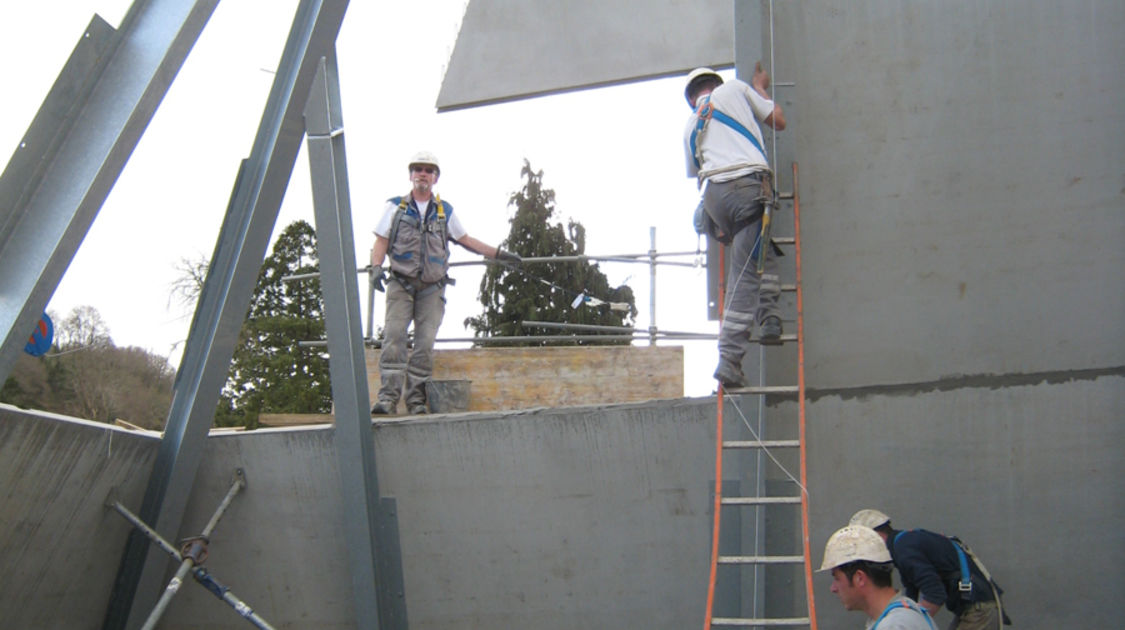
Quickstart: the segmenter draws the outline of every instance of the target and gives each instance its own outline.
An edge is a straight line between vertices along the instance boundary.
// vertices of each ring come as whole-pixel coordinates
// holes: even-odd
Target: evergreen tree
[[[275,243],[272,253],[263,263],[247,317],[234,353],[229,377],[216,412],[215,424],[222,426],[242,425],[255,429],[260,413],[330,413],[332,404],[327,355],[322,348],[300,347],[299,342],[324,338],[325,326],[319,278],[288,282],[281,281],[285,276],[318,272],[315,230],[306,221],[297,221],[286,227]]]
[[[626,284],[613,289],[595,262],[566,262],[528,263],[518,270],[501,265],[490,265],[482,280],[478,296],[485,310],[480,316],[466,319],[465,324],[473,329],[476,337],[539,336],[566,334],[583,335],[597,334],[586,331],[561,331],[521,325],[524,320],[612,326],[632,326],[636,312],[634,293]],[[550,223],[555,215],[555,191],[543,187],[543,172],[534,170],[525,158],[521,174],[525,181],[523,189],[511,195],[508,206],[515,206],[515,214],[509,221],[511,231],[502,246],[524,257],[575,256],[585,254],[585,230],[580,223],[568,219],[566,227],[560,222]],[[629,344],[629,340],[608,340],[604,342],[545,340],[519,343],[513,345],[546,345]],[[604,301],[602,306],[581,305],[572,308],[573,301],[582,294]],[[609,302],[628,304],[628,311],[614,311],[609,308]]]

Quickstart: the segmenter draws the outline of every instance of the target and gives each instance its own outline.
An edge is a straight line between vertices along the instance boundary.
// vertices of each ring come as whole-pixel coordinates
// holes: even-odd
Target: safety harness
[[[871,627],[870,630],[876,630],[880,622],[893,610],[899,608],[906,608],[914,611],[922,615],[926,620],[930,628],[936,630],[936,627],[928,612],[919,605],[909,600],[897,600],[890,603]]]
[[[410,203],[413,196],[409,193],[399,198],[388,236],[389,245],[392,261],[391,267],[395,277],[406,290],[413,293],[419,288],[415,282],[422,280],[427,264],[439,265],[442,269],[442,277],[433,282],[425,282],[424,294],[448,284],[454,283],[446,274],[449,255],[447,217],[444,204],[439,195],[435,194],[436,212],[435,220],[427,221],[425,216],[428,212],[428,203],[426,210],[418,208],[418,232],[420,237],[419,254],[423,259],[419,261],[418,276],[414,277],[396,270],[395,261],[405,266],[414,255],[414,250],[395,254],[394,247],[403,220],[411,212]],[[425,238],[425,233],[437,233],[442,250],[440,253],[430,246],[431,241]]]
[[[707,125],[712,118],[729,127],[747,139],[758,151],[768,164],[766,153],[757,139],[747,128],[735,119],[719,110],[710,102],[711,95],[707,94],[701,97],[701,101],[695,111],[697,121],[689,139],[689,144],[697,171],[701,167],[702,161],[698,138],[706,129]]]
[[[962,601],[968,601],[972,593],[972,584],[969,563],[970,558],[986,580],[993,591],[993,598],[997,606],[1001,625],[1011,624],[1004,609],[1001,596],[1002,592],[978,557],[956,536],[944,536],[953,545],[958,557],[960,576],[958,583],[958,589],[961,595]],[[899,538],[907,531],[900,531],[895,536],[893,544],[897,544]],[[915,531],[925,531],[923,530],[911,530]]]

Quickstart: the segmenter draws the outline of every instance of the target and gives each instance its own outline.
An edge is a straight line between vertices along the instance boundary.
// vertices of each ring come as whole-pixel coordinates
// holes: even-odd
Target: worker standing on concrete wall
[[[903,531],[892,529],[890,518],[879,510],[863,509],[853,515],[849,523],[872,528],[883,540],[901,577],[907,595],[914,598],[932,615],[936,615],[944,604],[955,616],[949,630],[1000,630],[1002,624],[1010,625],[1010,621],[1002,608],[1001,590],[972,551],[957,539],[921,529]]]
[[[859,525],[849,525],[835,532],[827,542],[820,571],[831,571],[833,579],[831,590],[840,600],[846,610],[857,610],[865,612],[869,619],[867,630],[936,630],[930,615],[914,601],[901,595],[894,589],[892,580],[893,566],[890,554],[881,538],[872,529]]]
[[[377,400],[371,411],[373,415],[394,413],[405,384],[407,410],[412,414],[427,413],[426,384],[432,375],[434,342],[445,311],[445,287],[449,282],[449,242],[453,241],[476,253],[511,264],[520,264],[520,256],[487,244],[467,234],[451,204],[435,193],[434,188],[440,176],[440,166],[437,157],[427,151],[414,155],[407,166],[412,190],[404,196],[390,198],[374,231],[376,236],[371,259],[376,288],[386,292],[386,310],[383,345],[379,361],[381,384]],[[413,348],[407,350],[407,330],[412,321],[414,326]],[[390,253],[390,279],[381,265]]]
[[[750,334],[754,324],[758,323],[760,343],[779,344],[782,328],[778,306],[780,283],[774,251],[768,242],[760,242],[763,212],[773,198],[773,178],[766,155],[759,121],[779,131],[786,127],[784,112],[768,96],[770,77],[758,64],[749,84],[737,79],[726,82],[710,68],[699,68],[688,74],[685,96],[693,112],[683,133],[688,175],[697,178],[700,186],[706,186],[702,204],[705,216],[696,218],[711,235],[724,244],[733,244],[732,263],[727,275],[726,298],[719,338],[719,363],[714,376],[726,387],[743,386],[742,359],[750,347]],[[754,259],[758,255],[765,256],[763,271],[759,276]]]

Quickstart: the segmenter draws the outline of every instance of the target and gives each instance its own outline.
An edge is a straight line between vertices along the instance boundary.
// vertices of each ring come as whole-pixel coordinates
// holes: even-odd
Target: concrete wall
[[[678,628],[698,624],[705,599],[714,457],[714,400],[701,399],[493,414],[458,414],[375,424],[377,467],[384,495],[395,496],[410,627],[415,629],[629,627]],[[856,506],[880,506],[902,527],[922,526],[961,535],[980,552],[1009,593],[1008,602],[1021,628],[1056,628],[1080,617],[1088,627],[1114,627],[1121,588],[1119,560],[1125,552],[1125,508],[1122,410],[1125,406],[1125,376],[1109,375],[1086,379],[877,394],[820,391],[809,402],[811,537],[817,548]],[[127,530],[123,519],[103,507],[104,497],[117,486],[127,506],[137,507],[157,444],[155,438],[90,423],[3,408],[0,412],[0,477],[5,481],[0,523],[0,611],[7,627],[99,628]],[[227,491],[234,469],[243,468],[249,482],[213,533],[208,568],[277,628],[352,628],[354,623],[343,519],[338,477],[331,426],[223,434],[210,437],[178,539],[198,533]],[[196,584],[184,585],[161,628],[222,630],[246,627],[235,613]],[[795,611],[794,573],[773,572],[766,593],[770,614]],[[727,570],[718,603],[728,615],[749,595],[749,576]],[[830,628],[852,622],[816,576],[820,621]],[[752,484],[747,457],[729,456],[723,476],[728,493]],[[772,539],[795,550],[792,515],[769,508]],[[748,398],[726,405],[727,437],[745,437],[741,419],[756,404]],[[721,553],[737,553],[745,512],[725,519]],[[792,493],[793,486],[771,467],[770,494]],[[767,408],[771,417],[791,414],[792,402]],[[792,456],[779,454],[779,461],[797,475]]]
[[[134,433],[109,425],[70,419],[49,414],[24,412],[7,405],[0,405],[0,619],[4,628],[100,628],[130,525],[120,516],[103,505],[113,489],[121,502],[137,512],[159,443],[153,434]]]
[[[777,90],[791,127],[780,136],[782,173],[798,161],[802,225],[813,557],[818,563],[825,539],[859,507],[878,507],[890,513],[899,527],[923,527],[961,535],[977,550],[1008,591],[1008,602],[1019,627],[1117,626],[1103,610],[1123,596],[1120,529],[1125,515],[1122,484],[1125,353],[1125,75],[1124,4],[1107,0],[1071,3],[861,2],[775,2],[775,80],[796,83]],[[816,592],[821,622],[831,627],[853,623],[820,579]],[[770,357],[774,375],[794,369],[793,354],[777,352]]]
[[[683,400],[605,408],[574,408],[488,416],[466,414],[377,424],[374,435],[382,493],[396,497],[410,628],[474,628],[681,627],[696,623],[705,594],[709,547],[714,403]],[[101,506],[108,489],[117,482],[128,486],[124,504],[136,507],[156,442],[94,425],[5,409],[0,416],[0,472],[5,480],[4,521],[0,530],[0,611],[8,628],[99,628],[127,528],[123,519]],[[268,430],[211,436],[188,506],[181,538],[199,533],[226,492],[235,468],[244,469],[248,483],[213,533],[207,565],[212,574],[277,628],[354,628],[352,597],[342,522],[348,506],[342,506],[331,426],[299,430]],[[246,622],[196,584],[185,584],[159,627],[169,629],[242,629]],[[107,448],[108,434],[114,436],[113,454]]]

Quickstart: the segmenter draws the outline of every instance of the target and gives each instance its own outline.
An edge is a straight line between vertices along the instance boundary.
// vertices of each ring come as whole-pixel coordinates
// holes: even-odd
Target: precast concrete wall
[[[61,628],[100,629],[130,526],[125,519],[105,505],[111,495],[136,513],[160,442],[155,434],[129,432],[116,427],[49,414],[23,411],[7,405],[0,405],[0,627],[17,629]]]
[[[742,70],[758,56],[773,63],[779,103],[784,105],[790,128],[777,135],[781,191],[794,162],[799,164],[811,525],[814,564],[819,562],[825,540],[857,509],[876,506],[892,515],[895,527],[920,527],[961,535],[973,546],[1008,592],[1006,600],[1019,628],[1116,626],[1112,605],[1122,597],[1122,553],[1125,385],[1125,72],[1125,4],[1105,0],[1069,3],[861,2],[773,2],[772,48],[765,19],[758,40],[736,50]],[[818,618],[830,628],[859,621],[844,613],[822,577],[816,587]],[[772,376],[796,373],[796,354],[787,348],[766,352]],[[771,418],[792,417],[789,403],[768,409]]]
[[[406,603],[410,628],[682,628],[700,623],[705,599],[711,535],[715,434],[714,398],[505,413],[440,415],[375,424],[374,436],[381,493],[395,499]],[[896,524],[960,534],[976,549],[1008,591],[1008,603],[1021,628],[1055,628],[1079,617],[1090,627],[1114,627],[1113,601],[1122,594],[1117,560],[1125,550],[1119,531],[1125,526],[1121,422],[1125,377],[1110,375],[1095,378],[878,393],[820,390],[809,398],[809,480],[813,544],[816,548],[859,506],[876,506],[892,514]],[[7,627],[99,628],[129,527],[103,503],[113,488],[135,512],[158,444],[154,436],[4,407],[0,417],[0,472],[5,482],[0,527],[0,611]],[[212,534],[207,569],[276,628],[355,628],[344,524],[358,506],[342,506],[332,426],[303,429],[274,429],[210,436],[177,541],[199,533],[226,493],[236,469],[243,469],[249,486],[238,494]],[[159,627],[170,629],[243,629],[245,621],[199,585],[183,584]],[[801,572],[778,568],[768,572],[764,603],[770,615],[799,613],[804,603]],[[746,570],[722,568],[716,610],[725,617],[746,610],[754,587]],[[793,506],[768,507],[767,534],[771,553],[800,553]],[[720,554],[745,553],[750,517],[743,508],[725,508]],[[724,495],[744,494],[754,482],[749,453],[725,458]],[[745,396],[724,406],[728,438],[749,439],[743,419],[756,401]],[[822,574],[816,580],[821,623],[854,623],[835,601]],[[792,494],[792,481],[770,459],[766,470],[770,495]],[[788,474],[800,475],[794,453],[777,455]],[[794,404],[787,401],[767,408],[767,415],[789,414]],[[773,426],[768,438],[788,427]]]
[[[702,399],[613,406],[531,410],[498,415],[456,414],[375,424],[376,455],[381,493],[395,498],[409,623],[411,629],[534,628],[538,629],[686,627],[699,624],[705,599],[710,543],[714,440],[714,400]],[[225,493],[233,468],[244,468],[249,483],[215,530],[207,563],[212,573],[277,628],[354,628],[349,571],[341,521],[357,506],[341,506],[332,428],[302,430],[268,430],[212,437],[187,512],[183,536],[199,532]],[[187,584],[174,601],[161,628],[242,629],[245,622],[198,586]]]

